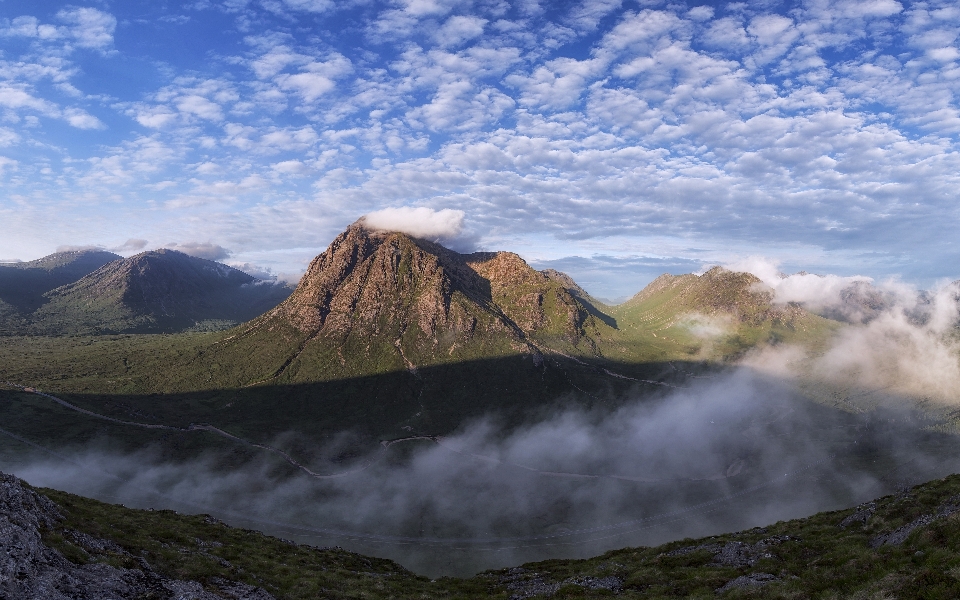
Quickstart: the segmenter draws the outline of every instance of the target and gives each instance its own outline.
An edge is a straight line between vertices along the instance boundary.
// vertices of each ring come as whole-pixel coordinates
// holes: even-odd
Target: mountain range
[[[266,441],[284,432],[300,432],[302,449],[343,429],[357,431],[369,440],[449,433],[470,419],[494,412],[515,427],[559,402],[610,408],[637,396],[668,388],[692,374],[724,366],[760,344],[822,339],[838,324],[794,306],[778,307],[753,275],[715,268],[702,275],[662,276],[624,304],[610,307],[592,298],[569,277],[556,271],[537,271],[512,252],[459,253],[429,241],[395,232],[372,230],[361,220],[347,228],[312,262],[295,290],[280,302],[280,291],[227,267],[169,251],[146,253],[107,264],[76,282],[47,292],[34,322],[35,329],[98,332],[162,331],[190,327],[200,320],[239,316],[236,299],[263,291],[276,306],[227,331],[169,337],[13,338],[0,349],[7,380],[58,392],[88,409],[125,419],[134,414],[151,414],[166,423],[214,422],[247,439]],[[250,313],[268,303],[249,302]]]
[[[288,296],[291,290],[285,285],[262,281],[224,264],[195,257],[173,250],[161,249],[142,253],[125,259],[111,253],[99,251],[62,252],[34,261],[0,266],[0,331],[15,334],[64,335],[116,333],[166,333],[207,328],[225,328],[254,317],[271,308]]]
[[[438,444],[479,418],[494,418],[502,436],[573,406],[584,415],[615,415],[621,407],[680,394],[757,350],[787,344],[815,347],[853,324],[878,318],[889,300],[862,283],[845,290],[839,312],[816,314],[799,305],[774,302],[774,293],[753,275],[716,267],[698,275],[662,275],[623,304],[609,305],[595,298],[563,272],[535,269],[511,252],[458,253],[432,241],[370,227],[361,219],[346,229],[311,264],[295,289],[260,280],[226,265],[163,249],[126,258],[97,251],[59,253],[34,262],[0,265],[0,432],[16,441],[16,452],[95,447],[124,456],[150,448],[152,459],[183,464],[204,455],[222,471],[254,464],[278,480],[300,476],[338,477],[377,455],[401,462],[415,444]],[[949,505],[941,485],[929,501],[884,500],[882,510],[823,516],[774,530],[615,552],[589,563],[551,562],[435,585],[393,564],[341,551],[291,550],[284,560],[331,569],[317,586],[337,585],[334,597],[376,597],[383,589],[356,574],[374,570],[391,581],[390,594],[476,596],[481,588],[503,598],[621,593],[662,597],[720,593],[738,596],[774,589],[800,594],[815,590],[863,591],[851,570],[822,570],[806,567],[812,552],[825,561],[832,543],[842,545],[844,561],[884,559],[871,573],[870,590],[905,592],[929,573],[930,560],[908,552],[927,552]],[[176,587],[259,599],[258,584],[280,597],[298,597],[284,577],[300,576],[279,566],[221,570],[261,543],[274,549],[276,543],[224,530],[184,554],[180,532],[198,531],[190,540],[210,537],[206,521],[127,513],[49,490],[63,516],[38,526],[43,542],[80,569],[57,563],[81,582],[103,561],[121,570],[115,580],[161,596]],[[824,447],[841,448],[848,473],[881,471],[897,450],[877,449],[884,432],[865,418],[838,419],[833,408],[769,403],[773,435],[781,418],[795,412],[825,426],[815,434]],[[759,473],[763,458],[746,456],[724,464],[720,479],[684,479],[669,490],[711,495],[742,471]],[[136,536],[107,536],[108,522],[137,523]],[[177,572],[164,552],[172,545],[195,566]],[[904,568],[908,562],[917,568],[897,584],[881,577],[883,569]],[[891,534],[898,542],[867,555],[862,545]],[[953,447],[945,434],[931,435],[925,453]],[[562,506],[542,516],[549,536]],[[736,436],[760,436],[755,418]],[[835,531],[839,517],[864,527]],[[640,490],[668,484],[629,480]],[[150,555],[149,569],[132,557]],[[952,582],[938,578],[936,585],[952,591]],[[819,389],[825,398],[837,391],[828,385]]]

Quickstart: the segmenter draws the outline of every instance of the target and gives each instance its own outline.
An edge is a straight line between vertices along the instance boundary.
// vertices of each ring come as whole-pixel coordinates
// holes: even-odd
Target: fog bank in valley
[[[218,456],[204,456],[187,463],[162,462],[151,447],[132,455],[119,455],[93,447],[42,453],[9,436],[0,436],[0,444],[30,449],[32,459],[0,465],[30,482],[129,505],[212,513],[228,522],[316,545],[340,545],[355,551],[389,557],[420,573],[466,575],[480,570],[553,557],[591,556],[609,549],[747,528],[853,504],[958,470],[960,442],[944,419],[960,400],[960,344],[957,336],[959,286],[948,282],[926,293],[894,281],[877,283],[867,278],[779,274],[769,262],[741,266],[759,276],[758,290],[771,293],[775,305],[798,305],[839,322],[827,337],[807,347],[770,344],[747,355],[741,363],[711,377],[691,378],[677,388],[638,388],[632,399],[606,411],[566,408],[525,427],[498,422],[496,415],[468,423],[446,438],[413,440],[371,450],[347,463],[313,461],[312,470],[344,477],[316,478],[282,469],[276,455],[268,455],[229,472],[220,471]],[[736,324],[732,317],[689,314],[681,324],[708,343],[730,333]],[[384,227],[417,215],[383,214]],[[339,447],[321,448],[314,456],[337,456]],[[457,214],[436,227],[458,228]],[[345,433],[339,444],[356,440]]]
[[[854,415],[810,403],[770,378],[743,368],[657,395],[644,397],[608,413],[567,410],[522,429],[501,430],[493,418],[470,423],[455,435],[435,441],[413,441],[374,451],[350,464],[311,465],[317,470],[350,471],[369,463],[368,467],[343,477],[327,479],[281,475],[270,457],[230,472],[217,471],[215,456],[180,464],[157,462],[149,448],[135,455],[120,456],[89,449],[73,454],[68,461],[49,455],[16,465],[2,465],[31,483],[140,507],[174,508],[187,512],[208,512],[236,525],[255,528],[313,545],[339,545],[360,552],[393,558],[426,575],[461,574],[555,556],[591,556],[608,549],[745,528],[851,504],[955,470],[956,465],[942,460],[946,447],[957,456],[953,437],[928,432],[906,410]]]

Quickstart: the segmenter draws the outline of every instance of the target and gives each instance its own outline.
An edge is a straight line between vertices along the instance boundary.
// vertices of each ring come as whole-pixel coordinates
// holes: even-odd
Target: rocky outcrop
[[[125,569],[94,561],[81,565],[75,564],[44,543],[40,532],[57,528],[63,518],[57,506],[44,496],[28,488],[16,477],[0,473],[0,597],[4,600],[74,600],[95,598],[99,600],[153,599],[202,600],[270,600],[274,597],[264,590],[238,582],[218,581],[216,593],[207,590],[199,582],[170,579],[155,572],[143,558],[138,558],[141,569]],[[93,557],[107,553],[126,554],[125,550],[112,542],[77,532],[65,532],[75,544]]]
[[[588,313],[562,285],[530,267],[521,257],[509,252],[460,254],[435,243],[395,232],[370,230],[359,220],[338,236],[323,253],[315,258],[290,297],[264,316],[248,324],[233,343],[293,348],[294,353],[272,376],[282,373],[315,373],[320,369],[351,375],[402,369],[414,370],[420,366],[514,355],[532,355],[539,365],[539,344],[560,341],[572,346],[579,343]],[[265,341],[283,336],[285,342]]]

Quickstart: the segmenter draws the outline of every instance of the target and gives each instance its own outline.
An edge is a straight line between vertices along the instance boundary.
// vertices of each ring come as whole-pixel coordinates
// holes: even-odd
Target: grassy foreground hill
[[[129,509],[49,489],[32,490],[10,476],[3,476],[0,518],[22,530],[21,539],[37,534],[42,542],[36,553],[47,558],[19,565],[21,579],[0,580],[0,593],[31,582],[29,569],[45,567],[72,573],[99,569],[117,579],[150,576],[156,598],[175,597],[162,590],[192,590],[197,598],[273,598],[572,598],[617,596],[632,598],[954,598],[960,593],[960,476],[954,475],[844,510],[703,539],[686,539],[656,547],[623,548],[586,560],[552,560],[482,573],[468,579],[420,577],[387,560],[367,557],[335,548],[311,547],[227,526],[209,516]]]

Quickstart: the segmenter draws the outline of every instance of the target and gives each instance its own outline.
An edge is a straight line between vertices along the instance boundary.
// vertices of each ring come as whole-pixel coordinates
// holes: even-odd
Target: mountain
[[[432,242],[400,233],[372,230],[359,220],[337,237],[310,265],[293,294],[265,313],[230,330],[207,335],[87,340],[22,340],[0,348],[0,361],[7,361],[5,380],[65,395],[91,411],[125,420],[147,413],[162,423],[215,423],[241,437],[267,443],[272,436],[294,431],[307,454],[320,438],[348,430],[358,432],[359,445],[413,434],[445,435],[472,418],[495,414],[514,427],[562,402],[606,410],[682,383],[686,376],[725,365],[758,344],[820,339],[836,324],[794,307],[777,307],[752,275],[716,269],[703,275],[663,276],[624,305],[610,307],[591,300],[570,278],[557,272],[539,272],[510,252],[458,253]],[[180,299],[199,296],[184,285],[162,289],[134,287],[131,272],[153,274],[146,281],[167,281],[166,270],[133,266],[175,256],[220,274],[225,267],[170,252],[145,254],[109,265],[72,286],[56,290],[48,306],[53,315],[90,324],[114,322],[116,331],[157,324],[161,308],[180,314],[193,309]],[[163,303],[133,304],[140,297],[165,299]],[[133,314],[131,306],[155,307]]]
[[[44,333],[79,333],[172,332],[209,325],[221,327],[250,319],[273,307],[289,295],[290,290],[286,286],[262,281],[231,267],[216,262],[194,257],[174,250],[163,249],[141,253],[126,259],[115,260],[74,282],[50,291],[43,295],[46,301],[31,317],[33,330]]]
[[[392,561],[360,555],[337,548],[318,548],[228,526],[208,515],[182,515],[169,510],[135,510],[49,489],[33,489],[14,477],[0,474],[0,545],[7,550],[8,561],[0,562],[0,596],[62,599],[78,597],[246,599],[253,600],[324,598],[570,598],[619,596],[629,598],[752,597],[775,598],[960,598],[960,476],[949,476],[850,508],[708,538],[679,540],[656,547],[622,548],[585,560],[557,559],[481,573],[468,579],[445,577],[434,579],[416,575]]]
[[[814,314],[794,304],[778,305],[773,302],[773,293],[754,275],[715,267],[701,275],[661,275],[628,301],[608,309],[609,316],[616,321],[618,334],[612,338],[621,353],[635,361],[648,360],[656,356],[670,357],[683,356],[705,360],[729,361],[740,357],[743,352],[758,345],[785,342],[808,343],[821,341],[839,325],[834,321]]]
[[[593,355],[591,332],[597,325],[587,310],[562,284],[531,268],[518,256],[508,252],[461,254],[434,243],[399,233],[370,230],[358,221],[334,240],[326,251],[314,259],[292,295],[271,311],[239,328],[232,337],[220,343],[214,352],[222,365],[226,356],[257,356],[239,371],[237,383],[317,381],[401,371],[415,372],[423,367],[510,356],[526,360],[530,365],[542,365],[544,349],[587,355]]]
[[[0,264],[0,334],[7,334],[19,331],[25,326],[27,316],[38,309],[48,300],[43,295],[56,288],[76,281],[110,262],[121,258],[120,256],[109,252],[94,250],[59,252],[33,261]]]

